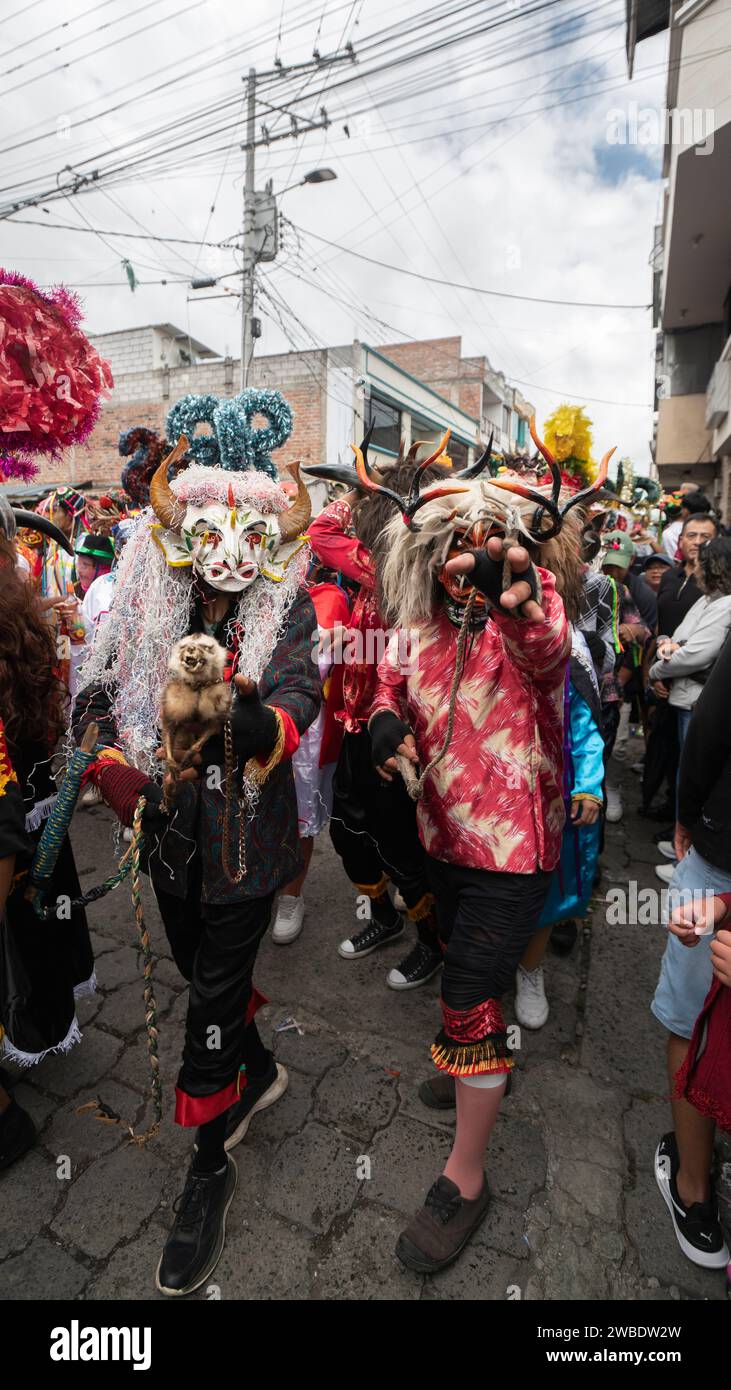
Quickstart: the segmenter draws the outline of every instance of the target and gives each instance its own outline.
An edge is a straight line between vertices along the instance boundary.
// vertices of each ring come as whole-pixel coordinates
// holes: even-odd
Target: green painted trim
[[[393,403],[402,411],[409,408],[407,401],[406,405],[389,391],[387,385],[384,385],[382,390],[377,391],[377,398],[382,400],[387,404]],[[477,439],[470,439],[460,434],[453,428],[450,436],[468,448],[477,448],[479,444],[479,433]],[[434,429],[443,431],[447,427],[446,422],[434,421]],[[381,387],[382,384],[380,378],[373,378]],[[420,411],[423,415],[423,408],[419,406]]]
[[[366,354],[370,354],[389,365],[408,379],[418,385],[425,391],[448,406],[452,410],[456,411],[465,418],[479,427],[479,419],[471,416],[432,388],[414,376],[401,366],[368,345],[363,343]]]

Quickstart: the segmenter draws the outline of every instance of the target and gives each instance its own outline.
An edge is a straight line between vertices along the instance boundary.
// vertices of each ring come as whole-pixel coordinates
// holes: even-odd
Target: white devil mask
[[[235,490],[230,476],[224,484],[226,495],[195,503],[182,501],[167,482],[167,469],[188,450],[188,440],[182,436],[175,449],[160,465],[150,484],[150,503],[161,524],[152,528],[154,538],[172,567],[190,567],[211,588],[229,593],[240,592],[262,577],[275,582],[283,580],[289,562],[305,543],[303,535],[311,515],[309,493],[299,474],[299,464],[291,465],[291,471],[297,483],[297,496],[291,507],[279,513],[263,510],[256,500],[266,503],[264,499],[242,500],[240,487]],[[261,476],[257,481],[263,488],[264,482]]]

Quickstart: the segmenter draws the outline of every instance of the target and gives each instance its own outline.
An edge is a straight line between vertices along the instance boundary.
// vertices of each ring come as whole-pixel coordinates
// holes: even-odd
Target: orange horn
[[[556,461],[553,455],[537,434],[535,415],[531,415],[529,422],[529,430],[534,443],[545,460],[550,466],[555,465]]]

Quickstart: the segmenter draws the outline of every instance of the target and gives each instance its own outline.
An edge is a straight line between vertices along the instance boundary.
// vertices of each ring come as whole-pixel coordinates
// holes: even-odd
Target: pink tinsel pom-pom
[[[113,385],[112,371],[80,329],[81,309],[77,295],[60,285],[42,293],[27,277],[0,269],[0,468],[6,476],[32,478],[34,455],[57,455],[60,450],[87,439],[98,417],[101,396],[108,395]]]

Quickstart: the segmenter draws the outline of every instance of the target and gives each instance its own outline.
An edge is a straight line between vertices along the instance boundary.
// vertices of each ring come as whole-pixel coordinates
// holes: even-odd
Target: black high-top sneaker
[[[227,1154],[226,1166],[214,1173],[197,1173],[193,1164],[189,1170],[183,1192],[174,1205],[176,1218],[164,1248],[156,1274],[156,1285],[159,1291],[170,1296],[183,1296],[195,1290],[212,1274],[224,1248],[226,1216],[237,1186],[237,1167],[233,1158]]]
[[[362,930],[340,944],[338,951],[341,957],[350,960],[366,956],[386,944],[399,938],[404,932],[404,924],[402,916],[393,906],[386,892],[379,898],[371,901],[371,920],[365,924]]]

